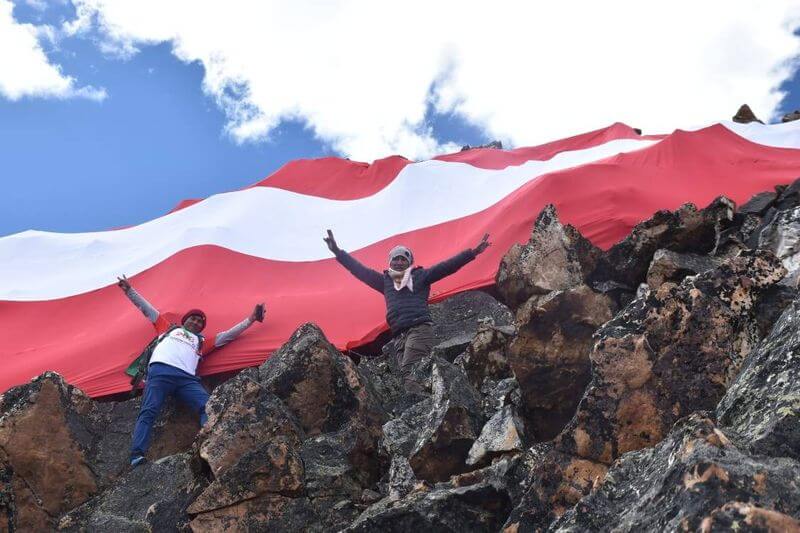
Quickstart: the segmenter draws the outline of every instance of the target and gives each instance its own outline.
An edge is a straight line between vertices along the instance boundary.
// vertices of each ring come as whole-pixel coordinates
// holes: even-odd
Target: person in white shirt
[[[167,397],[173,395],[199,414],[201,427],[206,421],[205,406],[209,396],[196,374],[198,362],[214,350],[235,339],[256,321],[264,321],[264,303],[256,305],[251,315],[230,329],[217,334],[207,343],[201,333],[206,324],[206,315],[202,310],[192,309],[183,315],[180,326],[170,323],[164,316],[133,289],[125,276],[118,278],[118,285],[132,302],[153,324],[160,337],[151,355],[140,412],[137,419],[133,435],[129,463],[134,467],[144,462],[153,425]]]

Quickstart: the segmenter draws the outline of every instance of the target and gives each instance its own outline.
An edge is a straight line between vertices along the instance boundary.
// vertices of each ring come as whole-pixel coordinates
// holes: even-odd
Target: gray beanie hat
[[[410,249],[404,246],[400,245],[401,246],[394,246],[389,253],[389,263],[394,258],[399,256],[403,256],[408,260],[409,264],[413,264],[413,255]]]

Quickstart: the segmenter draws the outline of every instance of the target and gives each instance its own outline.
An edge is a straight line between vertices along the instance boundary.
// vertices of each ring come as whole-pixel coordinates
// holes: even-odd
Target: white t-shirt
[[[198,363],[200,360],[198,353],[200,345],[199,337],[183,328],[174,329],[158,343],[153,352],[149,363],[162,363],[175,367],[192,375],[195,375]]]

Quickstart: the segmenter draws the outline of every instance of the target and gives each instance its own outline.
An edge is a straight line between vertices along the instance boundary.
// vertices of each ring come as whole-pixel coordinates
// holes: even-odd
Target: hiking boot
[[[144,456],[136,456],[131,458],[130,462],[130,466],[132,469],[142,464],[147,460]]]

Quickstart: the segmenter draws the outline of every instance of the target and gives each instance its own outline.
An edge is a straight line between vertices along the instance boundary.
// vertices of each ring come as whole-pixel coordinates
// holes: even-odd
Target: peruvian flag
[[[384,298],[352,277],[331,255],[322,239],[331,228],[340,246],[372,269],[384,270],[388,250],[399,243],[412,248],[417,265],[429,266],[477,244],[486,232],[494,245],[459,272],[433,285],[432,300],[493,284],[500,260],[512,244],[526,242],[540,209],[554,203],[562,220],[575,226],[596,245],[606,249],[659,209],[674,209],[689,201],[703,207],[722,194],[741,204],[754,194],[800,177],[800,121],[776,125],[720,123],[699,130],[644,137],[622,124],[536,147],[511,150],[475,149],[416,163],[396,156],[366,164],[335,158],[294,161],[252,187],[183,203],[171,213],[137,226],[110,231],[73,234],[27,231],[0,239],[0,392],[51,369],[94,397],[131,389],[125,369],[153,336],[152,326],[116,286],[117,275],[127,274],[133,286],[161,312],[179,316],[189,308],[201,308],[208,314],[207,335],[229,328],[249,314],[255,303],[266,301],[267,317],[234,341],[203,360],[198,374],[206,375],[259,365],[304,322],[316,322],[338,348],[353,348],[370,341],[386,329]]]

